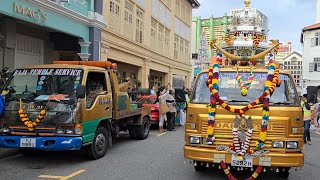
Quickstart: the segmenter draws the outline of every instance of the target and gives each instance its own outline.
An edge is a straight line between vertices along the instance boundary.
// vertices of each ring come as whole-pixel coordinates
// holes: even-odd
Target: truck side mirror
[[[86,90],[84,85],[77,85],[76,92],[76,97],[79,98],[85,98],[85,92]]]

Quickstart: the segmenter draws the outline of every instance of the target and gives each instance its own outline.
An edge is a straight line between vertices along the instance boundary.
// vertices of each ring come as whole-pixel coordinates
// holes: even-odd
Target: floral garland
[[[264,100],[263,102],[262,119],[261,129],[258,141],[256,143],[256,147],[261,148],[263,148],[265,144],[267,134],[267,130],[269,121],[269,101],[272,94],[272,93],[268,95],[267,95]],[[279,69],[272,59],[272,55],[270,53],[269,58],[269,64],[267,81],[266,81],[264,89],[265,91],[270,88],[273,84],[272,82],[274,78],[276,81],[276,86],[280,86],[281,82],[281,80],[279,80]]]
[[[213,134],[214,134],[215,113],[216,111],[216,101],[217,103],[215,96],[212,94],[210,98],[210,103],[208,107],[208,121],[207,138],[207,142],[211,145],[215,138]],[[211,79],[210,84],[207,84],[208,87],[214,87],[214,88],[218,93],[219,88],[218,84],[219,72],[219,66],[222,62],[222,54],[218,53],[217,56],[216,60],[213,66],[214,67],[210,67],[208,75],[209,79]]]
[[[234,177],[227,168],[227,167],[224,161],[221,161],[220,164],[221,167],[227,176],[230,180],[236,180],[238,179]],[[261,172],[263,168],[263,167],[259,165],[256,169],[254,173],[248,178],[245,180],[252,180],[256,179]]]
[[[30,121],[29,116],[28,118],[26,111],[25,113],[23,109],[22,108],[22,101],[20,98],[20,108],[18,112],[19,114],[19,116],[21,120],[24,124],[25,125],[27,126],[29,131],[33,131],[36,126],[43,120],[45,115],[46,115],[46,110],[47,106],[45,106],[45,108],[41,110],[38,116],[34,122]]]
[[[273,56],[270,55],[269,63],[269,67],[268,78],[265,84],[265,89],[262,95],[254,101],[249,104],[241,109],[236,109],[230,106],[221,99],[218,92],[219,90],[218,80],[219,76],[219,65],[222,63],[221,58],[222,54],[218,53],[216,60],[213,65],[209,69],[208,79],[206,83],[212,94],[210,99],[210,104],[216,100],[223,108],[234,113],[238,113],[242,117],[246,111],[253,108],[253,107],[261,102],[265,101],[265,98],[270,96],[274,91],[276,86],[280,86],[281,82],[278,77],[279,75],[279,69],[276,65],[271,58]],[[214,117],[210,117],[212,115],[216,115],[211,113],[208,118],[207,142],[211,143],[213,142],[214,124]],[[266,121],[262,121],[262,127],[266,127],[266,129],[261,129],[260,135],[258,140],[257,147],[262,148],[264,144],[266,137],[266,130],[268,125]],[[215,108],[212,108],[212,111],[215,110]],[[262,115],[269,115],[269,113],[265,113],[267,114]],[[210,114],[210,108],[209,111]]]
[[[250,152],[248,153],[252,154],[253,152],[252,148],[251,150],[250,147],[250,143],[252,138],[253,130],[254,129],[248,129],[246,133],[246,138],[245,142],[240,144],[240,140],[238,134],[238,128],[233,128],[233,135],[234,143],[234,147],[233,147],[235,151],[236,151],[238,156],[237,156],[239,160],[242,160],[244,155],[250,150]]]
[[[241,88],[241,92],[242,96],[246,96],[248,92],[248,90],[250,87],[254,79],[254,74],[252,72],[251,70],[251,73],[249,77],[247,82],[244,82],[242,79],[241,73],[240,75],[237,71],[236,78],[238,83]]]

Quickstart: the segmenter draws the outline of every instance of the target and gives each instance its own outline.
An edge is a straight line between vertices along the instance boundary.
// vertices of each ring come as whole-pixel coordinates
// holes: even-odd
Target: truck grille
[[[215,130],[214,134],[215,138],[214,144],[219,146],[220,145],[231,145],[233,142],[232,130],[233,126],[234,120],[223,120],[217,119],[215,122]],[[270,120],[268,128],[267,136],[266,147],[270,147],[273,139],[279,139],[279,137],[285,137],[286,133],[286,122],[288,121],[280,121],[272,122],[272,120]],[[257,140],[258,140],[260,132],[261,120],[261,119],[256,118],[255,120],[253,117],[252,122],[254,128],[253,133],[253,134],[250,147],[254,147]],[[201,133],[202,137],[206,137],[207,133],[207,119],[203,118],[201,120]],[[202,146],[206,146],[208,145],[204,145]]]

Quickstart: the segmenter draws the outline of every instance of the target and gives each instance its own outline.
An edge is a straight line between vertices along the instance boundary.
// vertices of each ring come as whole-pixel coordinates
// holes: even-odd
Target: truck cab
[[[117,137],[120,131],[129,131],[132,138],[140,139],[144,139],[148,137],[150,124],[150,108],[146,107],[139,107],[135,104],[131,102],[127,92],[120,92],[116,72],[115,65],[107,61],[101,62],[65,61],[55,61],[54,64],[28,66],[14,70],[14,71],[2,90],[2,94],[5,99],[5,111],[0,120],[0,147],[9,148],[17,148],[24,154],[29,155],[38,150],[49,151],[78,150],[85,149],[88,155],[92,159],[97,159],[104,156],[108,148],[112,146],[112,137]]]
[[[302,167],[304,163],[304,156],[302,152],[303,146],[303,116],[298,95],[294,81],[291,75],[286,72],[280,71],[279,78],[282,81],[280,86],[275,89],[269,100],[269,123],[267,129],[267,134],[264,148],[258,148],[256,144],[259,138],[259,134],[261,130],[263,104],[259,103],[249,110],[245,112],[244,118],[239,123],[244,123],[243,129],[247,129],[249,122],[252,126],[253,131],[250,146],[253,152],[258,152],[262,154],[252,153],[258,156],[253,156],[249,155],[240,161],[230,150],[232,149],[234,140],[233,129],[237,121],[238,115],[223,108],[221,104],[217,104],[215,113],[214,134],[215,140],[211,143],[207,142],[208,128],[208,104],[210,101],[211,93],[206,84],[208,77],[208,70],[205,70],[198,74],[195,83],[191,100],[188,106],[187,113],[185,136],[184,157],[193,161],[194,166],[197,171],[201,171],[206,167],[213,166],[220,167],[222,161],[228,166],[234,167],[240,169],[256,167],[260,165],[267,170],[274,169],[282,177],[288,177],[290,167]],[[242,108],[251,102],[254,102],[264,91],[264,87],[268,74],[268,70],[265,66],[247,67],[225,66],[220,68],[219,81],[219,94],[221,99],[233,108]],[[252,72],[254,74],[254,78],[246,96],[241,95],[236,77],[237,72],[241,73],[242,78],[247,80]]]

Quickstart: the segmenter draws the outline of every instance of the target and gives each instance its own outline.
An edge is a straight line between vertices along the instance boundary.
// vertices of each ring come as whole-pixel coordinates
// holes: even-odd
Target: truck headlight
[[[284,146],[284,142],[282,141],[273,141],[273,148],[283,148]]]
[[[66,129],[65,132],[67,134],[73,134],[73,129]]]
[[[65,129],[61,128],[60,128],[56,130],[56,133],[59,134],[64,134],[65,133]]]
[[[289,149],[298,149],[298,142],[296,141],[286,141],[286,148]]]
[[[189,143],[192,144],[200,144],[200,137],[198,136],[189,136]]]
[[[1,128],[0,131],[0,133],[9,133],[11,131],[7,128]]]

